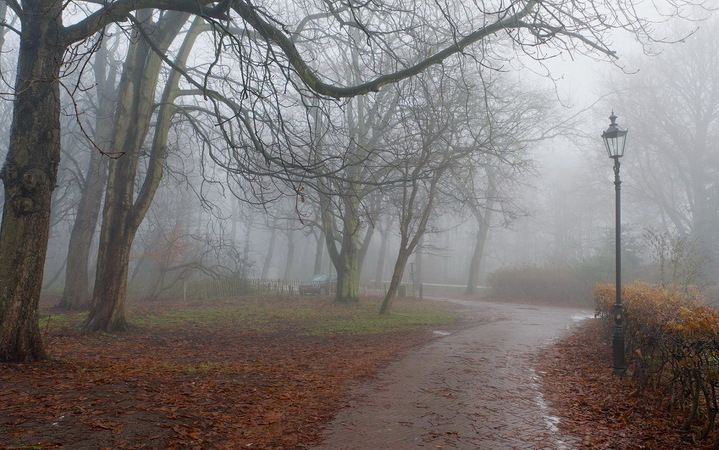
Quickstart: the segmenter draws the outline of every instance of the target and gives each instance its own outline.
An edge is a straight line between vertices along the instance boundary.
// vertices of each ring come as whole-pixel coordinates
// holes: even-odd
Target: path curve
[[[531,360],[542,347],[567,334],[572,328],[589,315],[590,311],[582,309],[442,299],[461,304],[460,314],[471,315],[478,325],[445,336],[411,352],[382,371],[372,381],[352,389],[348,406],[341,410],[323,433],[323,441],[315,449],[404,449],[427,448],[476,449],[573,449],[580,440],[574,437],[561,435],[556,427],[556,421],[543,398]]]

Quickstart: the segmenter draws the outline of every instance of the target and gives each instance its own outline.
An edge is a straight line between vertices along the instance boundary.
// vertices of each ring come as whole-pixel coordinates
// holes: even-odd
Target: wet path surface
[[[531,361],[542,347],[570,332],[590,311],[577,309],[451,300],[462,305],[461,313],[471,316],[477,325],[442,337],[414,351],[389,366],[370,382],[354,389],[348,404],[328,426],[319,449],[403,449],[426,448],[480,449],[571,449],[579,441],[575,438],[561,435],[556,428],[556,421],[543,399]]]

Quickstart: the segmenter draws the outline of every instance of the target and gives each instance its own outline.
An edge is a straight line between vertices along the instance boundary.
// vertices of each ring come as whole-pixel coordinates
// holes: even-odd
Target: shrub
[[[565,305],[591,305],[591,284],[575,276],[570,270],[559,267],[544,267],[528,265],[515,268],[507,268],[498,270],[488,276],[488,283],[493,297],[500,299],[505,299],[539,301]]]
[[[633,376],[638,384],[640,393],[646,388],[659,389],[664,392],[670,408],[678,408],[687,414],[682,429],[689,432],[697,424],[701,425],[703,439],[714,434],[719,405],[719,311],[706,305],[698,292],[686,293],[641,283],[623,286],[622,293],[627,350],[633,365]],[[608,285],[597,285],[594,292],[598,315],[606,320],[609,328],[613,323],[613,311],[615,300],[615,287]]]

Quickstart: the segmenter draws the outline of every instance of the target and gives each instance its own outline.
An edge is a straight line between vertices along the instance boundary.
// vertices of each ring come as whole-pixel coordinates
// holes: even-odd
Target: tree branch
[[[7,4],[15,13],[16,15],[20,16],[23,10],[21,6],[18,4],[16,0],[0,0]]]
[[[315,72],[303,59],[291,39],[265,20],[257,13],[256,8],[245,0],[236,0],[232,7],[242,18],[270,43],[274,44],[280,47],[299,76],[308,87],[319,94],[335,98],[351,97],[377,91],[384,85],[394,83],[418,74],[433,65],[439,64],[451,56],[461,52],[469,46],[493,34],[505,29],[527,27],[520,19],[534,12],[537,0],[529,0],[523,9],[512,15],[499,20],[476,31],[457,41],[451,45],[408,68],[389,74],[378,77],[368,82],[355,86],[346,87],[334,86],[323,82]]]
[[[101,30],[111,23],[128,21],[131,12],[141,9],[156,9],[177,11],[220,20],[229,20],[228,11],[232,0],[224,0],[220,1],[214,0],[119,0],[105,6],[76,24],[65,28],[66,42],[71,43],[81,41]],[[215,6],[207,6],[213,4]]]

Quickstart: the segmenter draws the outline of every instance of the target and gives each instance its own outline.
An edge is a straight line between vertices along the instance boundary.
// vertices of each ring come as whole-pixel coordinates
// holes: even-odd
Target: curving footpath
[[[444,336],[394,362],[367,384],[356,387],[351,393],[351,401],[328,426],[317,449],[405,449],[428,448],[465,449],[548,449],[555,450],[576,448],[579,438],[561,435],[556,427],[557,419],[544,401],[532,362],[542,347],[565,335],[579,322],[590,315],[590,310],[444,299],[462,305],[461,313],[472,316],[478,325],[455,333],[435,332]]]

